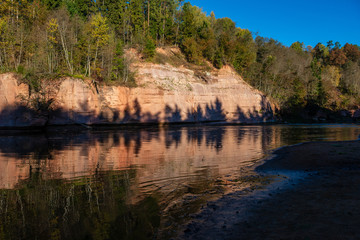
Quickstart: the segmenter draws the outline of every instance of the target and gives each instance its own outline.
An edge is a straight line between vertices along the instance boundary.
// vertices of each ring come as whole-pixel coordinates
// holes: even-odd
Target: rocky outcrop
[[[220,70],[214,70],[200,74],[192,70],[182,67],[176,68],[168,64],[163,65],[148,63],[138,63],[134,65],[138,87],[130,88],[119,86],[100,86],[96,88],[89,82],[79,79],[67,78],[63,79],[56,84],[46,84],[45,90],[49,99],[53,99],[52,110],[47,121],[42,121],[43,117],[36,116],[36,113],[30,113],[18,100],[19,95],[27,96],[28,90],[26,85],[17,83],[16,75],[10,73],[0,75],[0,127],[37,125],[46,124],[54,125],[63,124],[117,124],[140,123],[208,122],[215,121],[237,123],[254,123],[274,121],[274,107],[268,99],[260,92],[254,89],[242,80],[231,67],[226,67]]]
[[[29,96],[29,86],[23,83],[19,83],[15,74],[11,73],[1,74],[0,77],[0,127],[4,128],[8,127],[9,128],[41,126],[45,125],[47,121],[47,117],[45,117],[35,111],[31,108],[25,103]]]

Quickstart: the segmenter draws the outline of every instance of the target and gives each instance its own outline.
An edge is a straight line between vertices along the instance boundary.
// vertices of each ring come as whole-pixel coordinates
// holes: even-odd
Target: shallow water
[[[354,140],[360,133],[360,128],[356,125],[323,125],[225,126],[176,126],[160,128],[96,129],[87,131],[61,128],[50,129],[44,133],[33,135],[0,136],[0,239],[164,239],[170,236],[208,201],[230,191],[238,190],[254,181],[265,181],[251,175],[253,166],[260,163],[272,150],[282,146],[308,141]]]

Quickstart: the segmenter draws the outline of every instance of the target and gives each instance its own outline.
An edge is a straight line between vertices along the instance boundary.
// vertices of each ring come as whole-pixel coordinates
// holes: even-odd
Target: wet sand
[[[350,141],[346,142],[313,142],[282,148],[274,152],[274,158],[257,167],[257,171],[261,174],[278,176],[276,181],[264,189],[256,190],[249,194],[242,192],[235,192],[225,196],[218,200],[211,203],[200,213],[194,219],[186,228],[180,239],[360,239],[360,141]]]

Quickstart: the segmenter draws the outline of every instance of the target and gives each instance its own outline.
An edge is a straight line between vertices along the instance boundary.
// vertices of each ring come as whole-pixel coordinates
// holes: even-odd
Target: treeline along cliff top
[[[296,113],[298,109],[324,108],[333,111],[358,108],[360,104],[360,51],[359,46],[347,43],[343,46],[331,40],[325,44],[319,43],[313,48],[298,41],[287,47],[275,40],[253,35],[249,30],[238,28],[230,18],[216,18],[213,11],[209,16],[199,8],[181,0],[105,0],[101,1],[85,0],[1,0],[0,5],[0,72],[12,71],[21,74],[33,91],[39,91],[39,80],[46,78],[55,78],[65,75],[81,78],[88,77],[93,79],[94,83],[117,84],[136,86],[133,74],[129,69],[132,60],[126,57],[126,49],[135,48],[142,54],[143,60],[158,63],[165,62],[156,51],[156,47],[177,46],[190,64],[220,68],[224,65],[231,65],[250,84],[274,99],[287,114]]]

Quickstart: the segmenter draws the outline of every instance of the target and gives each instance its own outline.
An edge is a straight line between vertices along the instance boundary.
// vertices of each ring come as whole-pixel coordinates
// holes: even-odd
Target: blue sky
[[[346,42],[350,43],[360,45],[360,0],[326,0],[304,0],[300,1],[286,0],[189,0],[190,3],[203,9],[209,15],[213,10],[216,18],[229,17],[235,22],[238,27],[247,29],[264,37],[272,37],[287,46],[296,41],[304,42],[305,46],[309,45],[314,46],[319,42],[326,44],[328,40],[339,41],[343,46]]]

